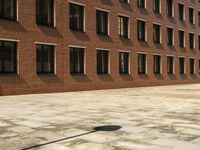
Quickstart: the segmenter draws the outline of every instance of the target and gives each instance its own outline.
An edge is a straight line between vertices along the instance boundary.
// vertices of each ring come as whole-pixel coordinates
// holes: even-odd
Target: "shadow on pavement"
[[[97,132],[104,131],[109,132],[113,132],[118,130],[122,128],[121,126],[115,125],[107,125],[105,126],[101,126],[95,127],[94,126],[93,131],[90,131],[82,134],[76,135],[69,137],[64,138],[52,141],[46,143],[40,144],[25,148],[21,149],[22,150],[29,150],[35,148],[36,148],[47,145],[62,141],[78,137],[83,136],[89,134],[91,134]]]

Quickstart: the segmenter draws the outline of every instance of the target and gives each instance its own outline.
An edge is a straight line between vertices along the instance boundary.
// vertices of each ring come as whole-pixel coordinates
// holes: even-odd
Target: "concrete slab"
[[[194,84],[192,85],[182,85],[138,88],[78,92],[47,94],[12,96],[0,97],[0,149],[19,150],[34,147],[33,149],[44,150],[132,150],[200,150],[200,84]],[[109,126],[116,125],[122,127],[115,131],[108,127],[106,131],[95,131],[93,127],[104,126]]]

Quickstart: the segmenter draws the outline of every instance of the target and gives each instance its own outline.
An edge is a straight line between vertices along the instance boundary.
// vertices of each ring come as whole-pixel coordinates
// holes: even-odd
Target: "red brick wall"
[[[131,0],[129,5],[119,3],[118,0],[95,0],[91,2],[91,0],[73,0],[85,4],[86,32],[84,33],[70,31],[68,19],[69,18],[68,11],[69,9],[68,0],[55,0],[56,20],[56,27],[54,28],[37,25],[35,15],[35,0],[18,0],[18,22],[14,22],[0,19],[0,38],[21,40],[18,43],[18,75],[0,76],[1,88],[0,94],[5,95],[52,92],[56,92],[99,89],[146,86],[163,85],[189,83],[195,83],[200,82],[200,77],[198,71],[198,60],[200,57],[200,52],[198,49],[198,34],[200,30],[198,25],[197,14],[200,7],[198,2],[178,0],[185,4],[186,15],[186,19],[185,23],[181,23],[178,18],[178,9],[177,1],[175,1],[175,18],[171,19],[166,16],[166,2],[162,0],[162,11],[161,15],[155,15],[152,11],[152,1],[147,0],[147,10],[142,10],[137,7],[136,0]],[[56,58],[56,75],[52,76],[36,75],[36,46],[35,42],[53,43],[56,44],[55,48]],[[74,76],[70,75],[69,70],[69,45],[86,46],[86,75]],[[96,12],[95,7],[102,8],[110,11],[109,15],[110,21],[110,37],[97,36],[96,31]],[[97,75],[96,70],[96,48],[103,48],[110,49],[110,75]],[[123,40],[118,37],[118,13],[130,16],[130,40]],[[118,68],[118,50],[123,50],[130,51],[130,75],[120,75]],[[139,75],[137,72],[137,52],[147,52],[148,75]],[[137,18],[147,20],[147,43],[137,41]],[[162,24],[161,28],[162,32],[162,45],[157,45],[153,43],[152,22],[156,22]],[[153,53],[162,54],[162,75],[154,75],[153,70]],[[175,47],[171,48],[167,46],[166,37],[166,26],[170,26],[174,27],[175,39]],[[166,55],[174,55],[175,67],[175,75],[169,76],[166,69]],[[180,49],[178,45],[178,29],[184,29],[186,37],[186,49]],[[179,73],[178,56],[186,56],[186,75],[182,76]],[[195,32],[196,51],[189,49],[188,35],[189,31]],[[188,10],[189,5],[195,9],[196,25],[189,25]],[[192,77],[189,72],[189,57],[195,57],[196,64],[195,68],[196,72]]]

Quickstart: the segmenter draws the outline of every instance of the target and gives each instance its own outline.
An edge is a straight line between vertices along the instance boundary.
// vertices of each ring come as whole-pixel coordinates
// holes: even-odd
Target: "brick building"
[[[113,88],[124,88],[140,86],[147,86],[177,84],[200,82],[200,76],[199,72],[200,68],[200,2],[197,0],[135,0],[0,0],[0,95],[54,92],[100,89]]]

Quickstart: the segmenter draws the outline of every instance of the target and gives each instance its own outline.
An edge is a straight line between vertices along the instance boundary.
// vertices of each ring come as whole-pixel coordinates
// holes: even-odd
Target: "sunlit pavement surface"
[[[14,96],[0,97],[0,150],[79,150],[200,150],[200,84],[195,84],[191,85],[183,85],[139,88],[108,90],[64,93],[30,95]],[[118,129],[111,131],[96,131],[92,128],[110,125],[120,126]]]

